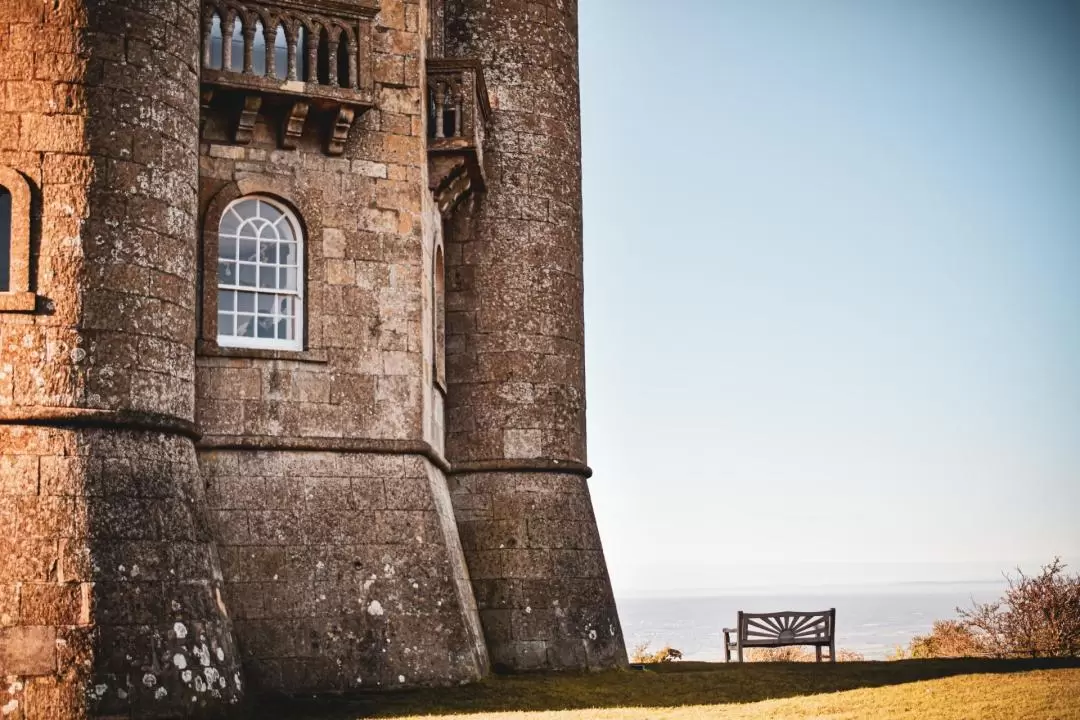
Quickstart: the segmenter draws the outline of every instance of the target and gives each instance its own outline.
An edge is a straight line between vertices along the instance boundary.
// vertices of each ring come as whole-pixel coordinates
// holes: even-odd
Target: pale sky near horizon
[[[1080,564],[1080,2],[1041,0],[580,0],[585,200],[587,348],[591,490],[616,592],[985,577],[1014,563],[1037,564],[1059,554]]]

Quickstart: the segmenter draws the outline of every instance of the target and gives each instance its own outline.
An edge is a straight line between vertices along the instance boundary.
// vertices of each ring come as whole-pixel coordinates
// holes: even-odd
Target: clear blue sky
[[[584,150],[589,438],[593,496],[616,591],[992,576],[1007,564],[1044,562],[1056,554],[1080,562],[1080,3],[1045,0],[580,0]]]

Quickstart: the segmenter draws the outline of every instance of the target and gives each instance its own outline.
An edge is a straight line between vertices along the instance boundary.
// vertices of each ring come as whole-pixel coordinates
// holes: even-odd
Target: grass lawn
[[[461,687],[364,694],[330,698],[268,698],[257,708],[255,717],[285,720],[351,720],[368,717],[489,718],[504,720],[672,720],[800,718],[822,720],[865,718],[900,718],[914,720],[1006,720],[1080,720],[1080,661],[929,660],[925,661],[863,662],[830,664],[772,663],[737,664],[679,663],[649,666],[645,669],[587,674],[547,674],[493,677],[476,684]]]

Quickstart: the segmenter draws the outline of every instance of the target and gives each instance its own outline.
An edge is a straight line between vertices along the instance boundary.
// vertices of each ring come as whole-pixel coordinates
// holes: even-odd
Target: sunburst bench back
[[[731,650],[736,650],[739,663],[744,660],[744,648],[772,648],[790,646],[815,646],[817,662],[822,661],[823,648],[829,648],[829,662],[835,662],[835,607],[826,611],[808,612],[787,611],[771,613],[756,613],[738,612],[737,628],[724,628],[725,661],[731,662]]]

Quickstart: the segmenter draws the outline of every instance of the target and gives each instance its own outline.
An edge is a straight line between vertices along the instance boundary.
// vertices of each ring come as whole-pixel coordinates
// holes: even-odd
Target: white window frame
[[[300,351],[304,350],[305,250],[305,237],[297,216],[286,206],[272,198],[262,195],[245,195],[230,202],[218,221],[218,244],[213,271],[217,280],[217,288],[215,294],[215,313],[221,315],[220,300],[222,290],[290,296],[294,298],[294,327],[292,339],[265,338],[228,335],[222,335],[218,326],[217,343],[219,347],[271,350]],[[283,214],[285,222],[289,224],[297,244],[296,291],[258,287],[258,270],[256,274],[256,287],[235,284],[221,286],[218,264],[222,261],[221,253],[222,239],[221,224],[236,206],[249,201],[258,201],[271,206]],[[275,263],[274,268],[291,267]],[[239,241],[238,234],[227,236]],[[258,310],[258,299],[256,299],[256,319]],[[235,316],[237,312],[235,306],[231,312]]]

